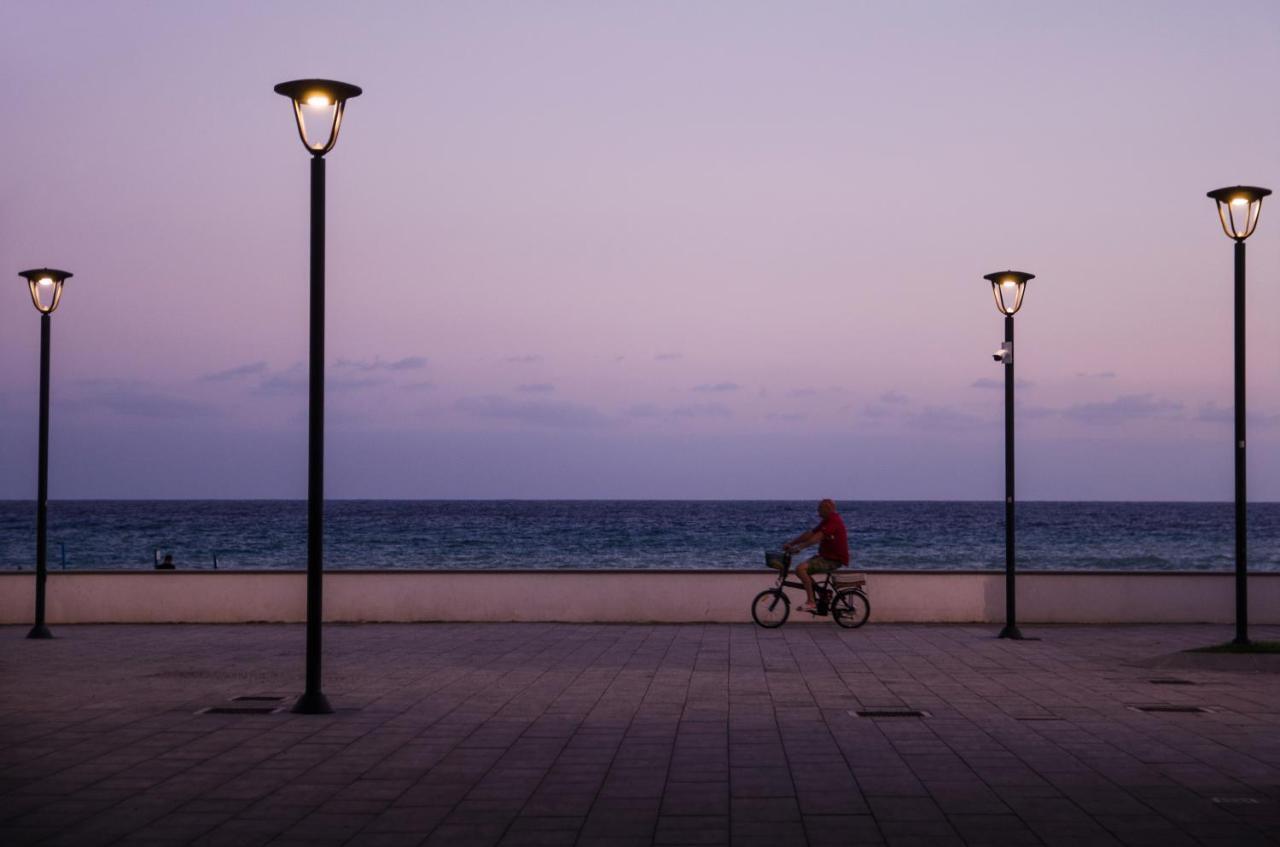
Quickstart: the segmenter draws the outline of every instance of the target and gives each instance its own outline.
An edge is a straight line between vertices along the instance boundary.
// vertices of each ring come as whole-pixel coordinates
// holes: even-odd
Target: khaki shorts
[[[844,564],[815,555],[801,564],[808,565],[808,572],[811,574],[823,574],[828,573],[844,566]]]

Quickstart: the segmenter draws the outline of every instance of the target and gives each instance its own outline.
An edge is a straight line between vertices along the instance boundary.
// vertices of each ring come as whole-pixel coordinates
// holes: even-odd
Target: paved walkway
[[[993,627],[872,625],[854,632],[821,625],[766,631],[747,625],[626,625],[474,624],[329,626],[325,691],[339,711],[331,716],[196,714],[238,696],[294,696],[302,680],[301,626],[63,626],[51,642],[26,642],[23,628],[0,627],[0,843],[7,845],[371,845],[888,844],[1240,845],[1280,843],[1280,674],[1138,667],[1127,663],[1229,638],[1225,626],[1026,627],[1044,640],[1013,643],[992,638]],[[851,712],[888,707],[924,709],[926,717],[860,717]],[[1201,706],[1204,713],[1140,712],[1136,705]],[[1280,640],[1280,627],[1257,627],[1255,637]],[[1153,684],[1163,676],[1195,684]]]

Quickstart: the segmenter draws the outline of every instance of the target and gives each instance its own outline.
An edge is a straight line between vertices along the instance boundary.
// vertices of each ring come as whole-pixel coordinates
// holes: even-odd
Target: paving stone
[[[730,768],[730,789],[733,797],[781,797],[794,796],[796,792],[790,771],[785,765],[770,767],[748,767]]]
[[[874,797],[869,799],[871,813],[880,821],[945,822],[945,816],[938,804],[929,798]]]
[[[549,830],[512,831],[508,830],[499,843],[501,847],[569,847],[578,843],[578,830],[569,831]]]
[[[878,826],[873,818],[869,815],[805,815],[803,820],[806,836],[811,847],[849,847],[853,845],[880,845],[885,843]]]
[[[406,833],[377,833],[361,832],[343,843],[343,847],[416,847],[421,844],[424,839],[421,835]]]
[[[437,827],[427,839],[422,843],[428,847],[486,847],[486,845],[496,845],[502,837],[506,828],[505,824],[466,823],[468,824],[448,824]]]
[[[449,813],[449,808],[440,806],[407,806],[387,809],[376,816],[366,824],[363,833],[416,833],[424,836],[445,820]]]
[[[654,843],[660,845],[724,845],[729,843],[729,822],[727,816],[719,815],[705,815],[701,816],[659,816],[654,836]]]
[[[785,798],[733,798],[731,809],[732,818],[735,823],[794,821],[802,820],[797,800],[793,797]]]

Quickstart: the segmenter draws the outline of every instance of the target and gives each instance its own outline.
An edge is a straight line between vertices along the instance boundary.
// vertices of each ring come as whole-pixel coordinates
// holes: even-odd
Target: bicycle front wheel
[[[870,609],[870,603],[865,594],[859,589],[848,589],[838,592],[831,609],[835,621],[841,626],[847,628],[856,628],[861,626],[868,620]]]
[[[784,592],[779,588],[764,590],[756,596],[752,604],[752,617],[757,624],[765,628],[776,628],[785,623],[789,616],[790,609],[789,600]]]

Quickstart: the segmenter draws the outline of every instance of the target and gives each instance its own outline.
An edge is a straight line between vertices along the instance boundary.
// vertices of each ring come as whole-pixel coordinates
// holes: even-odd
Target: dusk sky
[[[1002,369],[991,360],[1003,330],[983,274],[1011,267],[1036,273],[1017,319],[1019,494],[1024,499],[1231,499],[1232,251],[1205,191],[1239,182],[1280,189],[1280,5],[1273,2],[738,2],[357,3],[9,3],[0,15],[0,74],[5,130],[0,172],[0,358],[0,498],[34,497],[39,321],[17,271],[46,265],[74,271],[53,321],[51,498],[305,498],[308,160],[275,82],[318,75],[361,85],[328,163],[328,496],[334,498],[809,498],[999,499],[1003,487]],[[1249,246],[1250,497],[1280,500],[1280,200],[1270,199]]]

